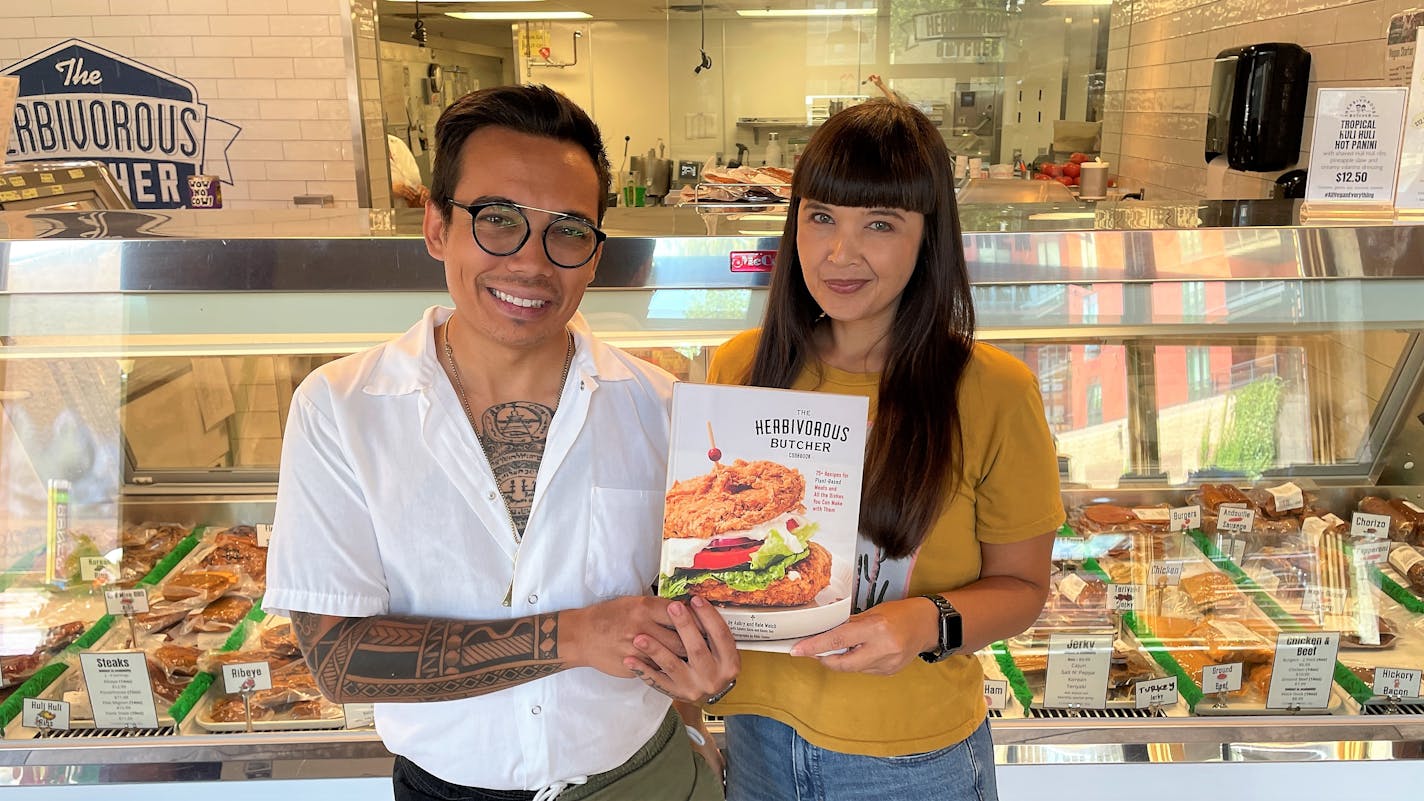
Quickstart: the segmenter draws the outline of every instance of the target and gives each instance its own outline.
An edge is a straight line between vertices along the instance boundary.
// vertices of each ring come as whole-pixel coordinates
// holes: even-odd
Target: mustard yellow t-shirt
[[[909,577],[909,596],[953,590],[977,579],[981,568],[979,543],[1013,543],[1054,531],[1063,523],[1055,447],[1048,429],[1036,378],[1021,362],[996,347],[980,343],[976,345],[959,387],[960,429],[963,437],[964,473],[957,492],[922,545]],[[816,659],[743,650],[738,685],[714,710],[718,715],[755,714],[770,717],[795,728],[807,741],[829,750],[873,756],[897,756],[941,749],[965,739],[985,718],[981,667],[973,655],[957,655],[934,665],[916,659],[893,677],[828,671]],[[880,375],[851,373],[818,364],[804,369],[791,388],[868,397],[874,418]],[[753,361],[760,329],[739,333],[716,351],[707,376],[710,383],[742,383]]]

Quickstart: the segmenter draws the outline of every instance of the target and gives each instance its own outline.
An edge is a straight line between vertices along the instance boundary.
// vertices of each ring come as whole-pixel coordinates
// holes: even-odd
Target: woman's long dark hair
[[[876,99],[835,114],[811,137],[794,173],[790,206],[772,279],[764,327],[746,384],[788,388],[804,369],[820,365],[812,336],[823,312],[806,287],[796,246],[800,202],[807,199],[838,206],[899,208],[924,214],[924,236],[915,268],[901,296],[889,334],[888,353],[879,384],[877,413],[867,446],[860,515],[861,532],[893,558],[908,556],[921,544],[959,483],[963,462],[957,390],[972,350],[975,321],[954,195],[951,159],[940,133],[922,113],[907,104]]]

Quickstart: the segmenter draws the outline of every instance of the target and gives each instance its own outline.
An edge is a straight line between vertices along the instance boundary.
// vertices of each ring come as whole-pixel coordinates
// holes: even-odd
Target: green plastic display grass
[[[1375,697],[1374,689],[1367,685],[1356,675],[1337,660],[1334,672],[1334,680],[1358,703],[1363,704]]]
[[[1008,651],[1006,645],[1002,640],[992,644],[991,649],[995,659],[1011,688],[1022,709],[1026,713],[1031,708],[1032,694],[1027,685],[1026,678],[1016,665]]]
[[[0,592],[7,590],[13,583],[36,567],[42,559],[45,548],[43,544],[33,550],[20,556],[11,567],[0,576]]]
[[[40,669],[25,682],[8,698],[0,706],[0,729],[6,726],[22,711],[24,698],[35,698],[68,669],[68,664],[55,661]]]
[[[77,653],[91,647],[105,634],[109,631],[115,621],[114,616],[106,614],[97,621],[83,634],[65,649],[65,653]]]
[[[204,526],[197,526],[190,534],[182,540],[139,581],[137,585],[146,586],[153,586],[163,579],[173,568],[196,547],[206,529]]]
[[[1409,611],[1419,614],[1424,614],[1424,601],[1422,601],[1409,590],[1396,582],[1377,568],[1372,568],[1374,577],[1383,592]]]
[[[1153,634],[1134,612],[1127,612],[1122,615],[1123,621],[1134,634],[1152,659],[1171,674],[1177,677],[1179,693],[1193,711],[1203,696],[1200,686],[1171,655],[1166,645]],[[1083,562],[1084,568],[1106,583],[1112,583],[1111,579],[1094,557]]]
[[[216,676],[209,672],[200,672],[168,709],[169,715],[176,721],[181,722],[193,709],[216,680]],[[255,600],[252,610],[234,629],[218,650],[222,652],[230,652],[240,649],[253,625],[266,617],[261,607],[261,598]]]

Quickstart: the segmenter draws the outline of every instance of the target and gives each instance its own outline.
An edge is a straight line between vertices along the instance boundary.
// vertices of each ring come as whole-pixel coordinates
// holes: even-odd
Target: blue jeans
[[[826,750],[810,744],[793,729],[768,717],[738,715],[725,718],[728,772],[727,801],[894,801],[898,799],[958,801],[997,801],[993,746],[987,720],[964,741],[933,752],[888,758],[855,755]]]

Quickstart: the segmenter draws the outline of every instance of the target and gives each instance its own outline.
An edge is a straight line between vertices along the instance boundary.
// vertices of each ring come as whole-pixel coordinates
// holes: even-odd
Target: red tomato
[[[1040,172],[1033,175],[1033,180],[1048,181],[1054,180],[1052,176],[1046,173]]]
[[[709,548],[699,552],[694,557],[692,568],[700,570],[717,570],[729,568],[744,564],[749,563],[753,553],[761,547],[762,542],[749,540],[747,544],[743,544],[722,548]]]
[[[1077,183],[1076,179],[1066,176],[1061,176],[1055,179],[1060,183],[1066,186],[1071,187]]]
[[[1071,163],[1078,164],[1091,160],[1090,157],[1083,153],[1079,152],[1075,152],[1070,156],[1069,160]]]
[[[1039,164],[1037,170],[1039,174],[1049,174],[1054,165],[1050,162],[1045,161]]]
[[[1073,178],[1080,178],[1081,170],[1079,163],[1071,162],[1063,166],[1063,175]]]

